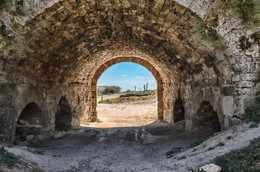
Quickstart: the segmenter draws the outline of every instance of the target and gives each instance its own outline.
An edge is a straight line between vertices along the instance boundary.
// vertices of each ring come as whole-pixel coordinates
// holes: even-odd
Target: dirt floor
[[[121,104],[98,104],[97,109],[98,119],[99,122],[94,123],[90,123],[90,127],[102,128],[121,127],[134,127],[143,126],[149,124],[153,122],[157,119],[157,103],[156,99],[150,99],[152,100],[139,101],[131,103]]]
[[[131,104],[98,104],[98,117],[102,122],[73,128],[72,130],[68,131],[64,137],[59,139],[51,139],[28,147],[22,146],[15,146],[6,149],[22,157],[23,162],[14,167],[11,171],[25,171],[72,172],[135,172],[140,171],[155,172],[174,171],[179,172],[186,171],[190,168],[196,169],[210,162],[217,156],[248,145],[253,138],[260,137],[260,127],[249,129],[249,124],[244,124],[234,127],[229,130],[217,134],[213,137],[208,137],[214,135],[215,130],[214,126],[208,125],[197,128],[191,132],[184,132],[184,121],[179,122],[174,125],[169,125],[158,121],[154,121],[156,114],[156,102],[154,100]],[[166,158],[166,152],[177,147],[184,148],[181,152],[170,158]],[[209,139],[196,147],[190,148],[191,143],[208,138]],[[220,142],[226,143],[224,146],[217,146]],[[233,137],[227,140],[228,135]],[[214,150],[209,149],[214,146]]]

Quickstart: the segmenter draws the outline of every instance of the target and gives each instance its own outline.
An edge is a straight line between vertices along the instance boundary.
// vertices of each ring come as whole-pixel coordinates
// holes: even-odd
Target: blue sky
[[[119,63],[112,66],[105,71],[101,76],[98,81],[98,86],[103,85],[111,86],[112,85],[120,86],[122,89],[122,91],[129,90],[127,89],[134,90],[135,85],[137,89],[137,91],[142,90],[143,90],[143,86],[147,81],[148,83],[148,89],[156,89],[157,87],[156,81],[151,72],[149,71],[144,67],[140,65],[134,63],[126,62],[122,62],[124,63]]]

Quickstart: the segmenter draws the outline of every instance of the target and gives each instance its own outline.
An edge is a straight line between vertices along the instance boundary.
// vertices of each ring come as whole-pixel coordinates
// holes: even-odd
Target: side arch
[[[164,119],[164,113],[165,109],[164,104],[164,99],[163,92],[164,90],[163,85],[163,81],[161,76],[157,69],[150,63],[147,61],[143,59],[135,57],[118,57],[112,59],[105,62],[96,69],[98,70],[93,71],[93,73],[91,81],[91,97],[90,95],[91,101],[91,105],[88,119],[92,121],[98,120],[97,119],[97,113],[96,109],[97,105],[97,82],[99,78],[105,70],[114,65],[121,62],[130,62],[135,63],[141,65],[151,72],[157,82],[157,99],[158,103],[157,106],[158,116],[158,120],[163,121]]]
[[[32,102],[31,102],[24,107],[21,113],[18,118],[15,130],[15,134],[16,138],[24,141],[25,140],[26,140],[25,136],[32,135],[34,136],[38,134],[42,134],[43,131],[45,126],[46,126],[46,121],[44,120],[44,116],[42,111],[40,107],[36,103]]]

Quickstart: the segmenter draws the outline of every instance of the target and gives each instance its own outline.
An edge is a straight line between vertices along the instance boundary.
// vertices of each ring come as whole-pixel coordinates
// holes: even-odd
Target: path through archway
[[[97,81],[104,71],[115,64],[122,62],[132,62],[141,65],[151,72],[155,79],[157,83],[157,110],[158,120],[162,121],[164,120],[165,104],[164,106],[163,92],[164,90],[163,85],[163,81],[160,74],[152,64],[140,58],[132,57],[117,57],[119,58],[114,58],[105,62],[100,66],[97,69],[93,74],[91,82],[91,94],[92,92],[91,100],[92,104],[91,105],[91,109],[89,114],[92,115],[88,118],[95,122],[97,119],[97,110],[96,112],[97,104]]]
[[[98,118],[95,127],[135,127],[147,125],[152,123],[158,119],[157,102],[157,84],[155,79],[151,72],[144,67],[138,64],[134,63],[126,62],[122,62],[114,65],[107,69],[98,80],[98,93],[97,116]]]

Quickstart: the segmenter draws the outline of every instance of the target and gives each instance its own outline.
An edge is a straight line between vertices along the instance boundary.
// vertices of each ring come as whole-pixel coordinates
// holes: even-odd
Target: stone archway
[[[143,59],[135,57],[119,57],[111,60],[109,60],[105,62],[100,66],[98,68],[94,73],[92,77],[91,84],[91,94],[92,92],[91,101],[91,110],[89,114],[91,114],[92,115],[88,118],[93,121],[97,120],[97,109],[96,111],[97,105],[97,82],[99,78],[105,70],[114,65],[121,62],[132,62],[141,65],[151,72],[157,82],[157,102],[158,120],[163,121],[164,119],[164,104],[163,93],[164,89],[163,86],[163,82],[160,74],[151,63]]]
[[[32,135],[41,134],[42,131],[45,125],[44,117],[40,108],[36,103],[30,102],[32,103],[27,104],[23,110],[22,111],[18,119],[16,127],[16,131],[15,134],[17,139],[26,140],[26,138],[28,135]]]
[[[217,131],[221,131],[221,126],[219,120],[218,113],[215,111],[214,110],[213,106],[211,105],[209,101],[204,101],[200,103],[200,106],[197,112],[194,116],[194,120],[195,126],[199,126],[210,125]]]

